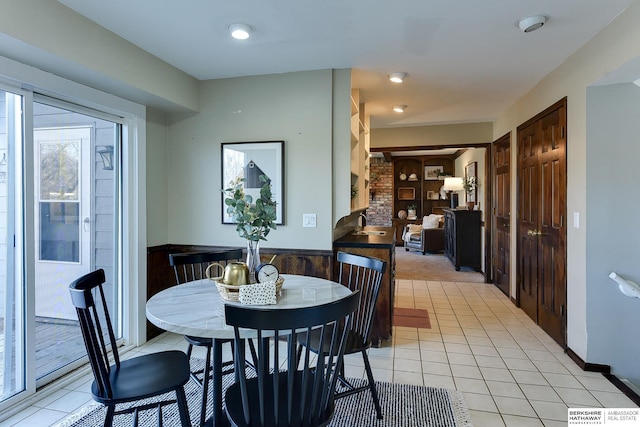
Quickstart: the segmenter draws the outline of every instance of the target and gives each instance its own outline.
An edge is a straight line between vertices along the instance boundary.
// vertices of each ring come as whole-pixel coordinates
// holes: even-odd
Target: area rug
[[[394,307],[393,314],[393,326],[398,326],[416,328],[423,328],[430,329],[431,327],[428,310],[424,309]]]
[[[407,251],[401,246],[396,248],[395,254],[396,268],[396,279],[424,280],[431,281],[456,282],[484,283],[484,275],[469,268],[461,267],[461,271],[456,271],[454,266],[446,256],[442,254],[433,254],[427,253],[424,255],[418,251]]]
[[[467,407],[461,392],[447,389],[381,382],[376,382],[384,419],[377,420],[370,392],[359,393],[337,400],[334,418],[330,424],[331,427],[371,427],[375,426],[396,427],[449,427],[472,426]],[[56,425],[56,427],[92,427],[102,425],[107,411],[102,405],[91,405],[71,415]],[[191,379],[185,387],[192,425],[198,425],[201,396],[201,391]],[[167,427],[180,425],[176,404],[163,407],[163,425]],[[157,426],[157,410],[148,410],[140,413],[138,426]],[[132,416],[128,415],[115,416],[113,426],[132,426]],[[233,382],[233,373],[224,377],[224,389]],[[202,360],[192,359],[194,367],[202,366]],[[362,379],[351,379],[354,385],[364,384]],[[145,402],[151,402],[159,399],[149,399]],[[208,410],[209,415],[212,409],[210,404]]]

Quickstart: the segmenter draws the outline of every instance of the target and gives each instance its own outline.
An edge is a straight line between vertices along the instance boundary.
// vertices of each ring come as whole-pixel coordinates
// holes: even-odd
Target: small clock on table
[[[268,263],[264,263],[266,264],[261,264],[257,267],[256,271],[257,275],[257,281],[260,283],[275,281],[279,278],[279,271],[275,265]]]

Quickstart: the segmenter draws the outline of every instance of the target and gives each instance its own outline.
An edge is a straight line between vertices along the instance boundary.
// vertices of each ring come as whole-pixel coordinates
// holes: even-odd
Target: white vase
[[[246,263],[249,270],[250,283],[256,283],[256,270],[260,263],[260,256],[259,245],[260,241],[247,240],[247,254]]]

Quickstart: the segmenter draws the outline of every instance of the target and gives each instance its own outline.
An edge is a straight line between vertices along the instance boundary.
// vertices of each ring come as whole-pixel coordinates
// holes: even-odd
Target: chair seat
[[[181,351],[173,350],[138,356],[134,358],[121,361],[120,369],[111,366],[110,381],[113,393],[111,398],[99,394],[97,385],[94,380],[91,388],[94,399],[99,402],[112,404],[142,399],[158,395],[165,392],[169,392],[187,383],[190,377],[189,361],[185,353]]]
[[[190,336],[185,335],[185,338],[188,343],[192,345],[199,346],[212,346],[213,344],[213,339],[211,338],[200,337]]]
[[[234,383],[227,390],[225,394],[226,409],[229,420],[234,426],[249,426],[245,422],[241,394],[240,383]],[[309,424],[300,422],[302,404],[293,405],[290,423],[285,419],[280,422],[281,426],[301,425],[306,426],[326,426],[333,416],[334,408],[333,402],[326,411],[322,414],[321,419]],[[277,426],[274,422],[274,392],[274,374],[264,377],[266,390],[268,390],[263,402],[266,410],[264,427]],[[249,400],[249,407],[250,419],[255,420],[260,420],[260,401],[258,385],[258,378],[247,379],[247,388]],[[292,395],[294,400],[299,401],[302,394],[302,372],[296,372]],[[288,390],[286,373],[282,373],[279,377],[278,392],[280,396],[287,396]],[[280,414],[287,414],[287,398],[280,398],[278,408]],[[305,408],[309,407],[311,399],[311,393],[308,387],[305,400]],[[307,380],[310,384],[315,377],[311,373]],[[255,421],[249,425],[261,425]]]
[[[363,336],[351,329],[348,333],[344,354],[353,354],[370,348],[370,342],[365,342]],[[318,348],[318,344],[320,341],[320,330],[312,330],[309,342],[307,344],[307,333],[302,333],[297,335],[297,344],[304,346],[308,346],[311,351],[317,354],[319,353]],[[325,348],[322,349],[323,354],[328,353],[329,349],[325,340]],[[333,332],[333,327],[328,328],[326,333]]]

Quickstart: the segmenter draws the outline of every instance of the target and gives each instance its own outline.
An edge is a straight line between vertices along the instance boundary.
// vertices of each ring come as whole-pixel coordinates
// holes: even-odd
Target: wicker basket
[[[215,281],[217,289],[220,293],[221,297],[225,300],[230,301],[239,301],[239,289],[243,286],[252,286],[250,285],[242,285],[238,286],[234,285],[229,285],[225,284],[220,281]],[[275,281],[276,287],[276,295],[280,294],[284,281],[284,277],[280,277]]]

